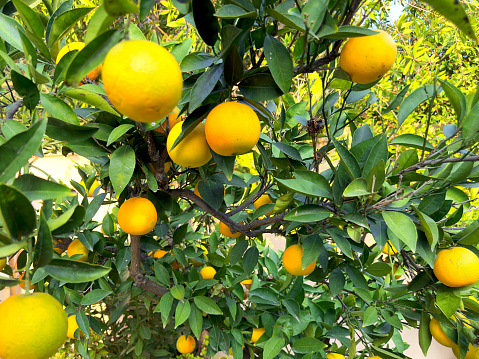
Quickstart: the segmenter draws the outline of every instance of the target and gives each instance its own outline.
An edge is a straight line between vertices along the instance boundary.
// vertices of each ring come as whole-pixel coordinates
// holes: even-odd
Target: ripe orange
[[[260,121],[254,110],[244,104],[237,102],[226,102],[218,105],[208,114],[205,123],[205,133],[208,144],[213,151],[222,156],[232,156],[244,154],[252,149],[258,141],[260,135],[261,129]]]
[[[469,344],[468,350],[464,358],[465,359],[479,359],[479,347],[474,346],[471,344]],[[454,354],[457,358],[461,358],[460,357],[459,347],[457,346],[455,347],[453,347],[452,350]]]
[[[161,258],[165,256],[168,252],[160,249],[154,252],[153,255],[156,258]],[[175,260],[169,265],[174,269],[176,269],[184,267]],[[150,251],[150,255],[152,254]]]
[[[250,340],[253,344],[256,343],[265,332],[265,328],[253,328],[252,335]]]
[[[76,319],[76,315],[73,315],[68,317],[68,325],[67,336],[72,339],[75,339],[75,332],[79,327]],[[80,334],[82,334],[82,333],[80,330]]]
[[[103,83],[108,97],[114,106],[119,112],[133,120],[146,123],[161,120],[171,113],[180,100],[183,84],[181,70],[175,58],[159,44],[145,40],[132,40],[119,42],[108,52],[103,65]]]
[[[271,203],[272,203],[271,199],[270,198],[267,194],[263,194],[254,202],[254,206],[256,210],[257,209],[264,205]],[[266,214],[267,216],[271,215],[273,211],[271,211]]]
[[[203,279],[214,279],[215,274],[216,276],[216,271],[213,267],[209,266],[206,266],[200,270],[200,274]]]
[[[68,247],[67,252],[68,256],[71,257],[78,254],[82,254],[82,257],[79,258],[78,261],[86,262],[88,259],[88,254],[89,252],[87,248],[82,244],[80,240],[76,240],[72,241]]]
[[[344,355],[339,354],[335,353],[328,353],[326,356],[327,359],[343,359],[345,358]]]
[[[232,232],[226,224],[220,221],[219,224],[219,229],[220,233],[226,237],[234,238],[238,238],[241,234],[241,232],[237,232],[233,234]]]
[[[441,250],[438,254],[434,264],[434,273],[439,281],[445,285],[451,287],[460,287],[474,284],[479,278],[479,259],[475,253],[463,247],[450,247],[452,248]]]
[[[146,198],[134,197],[125,201],[119,208],[117,217],[120,228],[127,233],[133,235],[143,235],[148,233],[155,227],[157,220],[157,212],[152,202]]]
[[[371,357],[366,358],[368,359],[383,359],[381,357],[377,356],[373,356]]]
[[[185,354],[193,352],[196,346],[196,342],[192,336],[185,337],[187,336],[183,335],[182,336],[178,338],[176,345],[177,349],[180,353]]]
[[[6,258],[0,258],[0,271],[2,271],[6,266]]]
[[[171,131],[174,126],[180,122],[181,122],[181,117],[178,117],[180,110],[177,106],[173,109],[173,113],[171,113],[161,125],[155,129],[153,130],[156,132],[164,134],[167,128],[167,122],[168,124],[168,131]],[[166,169],[165,172],[167,172]]]
[[[290,246],[284,251],[282,259],[283,265],[287,272],[296,276],[303,276],[308,275],[313,272],[316,266],[316,260],[310,264],[304,269],[302,269],[302,265],[303,249],[300,244],[295,244]]]
[[[442,345],[447,347],[451,347],[452,348],[457,346],[457,344],[448,337],[441,327],[439,321],[438,321],[434,318],[432,318],[429,324],[430,333],[435,340]]]
[[[391,242],[388,240],[385,245],[382,251],[382,253],[389,255],[388,254],[394,255],[398,253],[397,249],[393,246]]]
[[[350,38],[345,44],[341,51],[339,63],[340,67],[347,73],[352,81],[361,84],[365,84],[370,83],[379,79],[391,68],[395,60],[397,52],[397,48],[393,38],[386,31],[374,29],[380,32],[375,35]]]
[[[252,283],[252,279],[246,279],[240,282],[240,284],[246,288],[248,291],[251,287]]]
[[[22,272],[18,277],[17,279],[21,281],[22,281],[19,285],[24,291],[26,287],[26,284],[24,280],[23,282],[24,275],[25,277],[25,272]],[[33,290],[35,289],[35,285],[32,285],[31,280],[29,280],[29,290]],[[30,278],[32,277],[30,274]]]
[[[65,341],[67,333],[67,316],[61,305],[55,298],[48,294],[44,293],[35,293],[28,295],[15,295],[8,298],[0,304],[0,317],[2,322],[9,325],[0,325],[0,358],[7,359],[22,359],[26,358],[37,359],[45,359],[54,355]]]
[[[173,145],[181,133],[182,131],[183,121],[179,125],[174,127],[170,132],[167,139],[167,147],[168,153],[173,162],[174,162],[181,166],[189,168],[194,167],[200,167],[206,164],[212,157],[212,155],[205,136],[205,124],[200,123],[172,150]]]
[[[68,53],[68,52],[76,50],[80,51],[85,47],[85,43],[81,42],[71,42],[63,47],[59,52],[56,58],[56,63],[58,64],[62,57]],[[90,80],[94,81],[100,76],[102,68],[102,65],[99,65],[98,67],[93,70],[87,75]],[[82,79],[85,80],[86,78]]]

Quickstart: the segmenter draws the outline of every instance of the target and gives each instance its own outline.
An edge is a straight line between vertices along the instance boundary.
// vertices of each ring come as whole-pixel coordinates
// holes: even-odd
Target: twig
[[[9,110],[6,115],[6,119],[13,119],[16,113],[23,104],[23,101],[21,100],[17,100],[12,106]]]

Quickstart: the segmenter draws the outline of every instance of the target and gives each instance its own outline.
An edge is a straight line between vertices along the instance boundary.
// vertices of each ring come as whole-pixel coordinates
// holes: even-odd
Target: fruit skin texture
[[[78,254],[82,254],[82,257],[79,258],[78,261],[86,262],[88,259],[88,254],[89,252],[87,248],[82,244],[80,240],[76,240],[72,241],[68,247],[67,252],[68,256],[71,257]]]
[[[63,56],[67,54],[68,52],[76,50],[80,51],[85,47],[85,43],[81,42],[71,42],[63,47],[59,52],[56,59],[56,63],[58,64]],[[88,78],[92,81],[94,81],[100,76],[102,68],[102,65],[99,65],[99,66],[87,74]]]
[[[157,213],[156,209],[151,201],[145,198],[133,197],[124,202],[119,209],[117,217],[120,228],[125,232],[132,235],[143,235],[149,233],[155,226],[157,222]]]
[[[6,258],[0,258],[0,271],[2,271],[6,266]]]
[[[476,347],[471,344],[469,344],[468,350],[464,358],[465,359],[479,359],[479,347]],[[454,354],[457,358],[461,358],[460,357],[459,347],[457,346],[455,347],[453,347],[452,350]]]
[[[192,336],[185,337],[187,336],[183,335],[182,336],[178,338],[176,345],[177,349],[180,353],[185,354],[193,352],[196,346],[196,342]]]
[[[388,254],[394,255],[398,253],[397,249],[392,245],[390,241],[387,241],[382,251],[382,253],[389,255]]]
[[[73,316],[68,317],[68,327],[67,336],[72,339],[75,339],[75,335],[74,337],[75,332],[79,327],[76,320],[76,315],[71,315]]]
[[[257,143],[260,135],[261,129],[260,121],[254,110],[244,104],[236,102],[226,102],[218,105],[209,113],[205,122],[205,132],[207,141],[211,149],[218,154],[224,156],[232,156],[244,154],[252,149]]]
[[[438,254],[434,264],[434,273],[439,281],[445,285],[451,287],[460,287],[469,285],[475,283],[479,278],[479,258],[471,251],[463,247],[452,247],[452,248],[441,250]]]
[[[215,274],[216,276],[216,271],[213,267],[209,266],[206,266],[200,270],[200,275],[201,275],[203,279],[214,279]]]
[[[327,359],[343,359],[345,358],[344,355],[339,354],[335,353],[328,353],[326,356]]]
[[[60,303],[50,295],[45,293],[34,293],[27,296],[21,295],[15,295],[8,298],[0,304],[0,317],[3,323],[8,323],[8,325],[0,325],[0,357],[3,359],[46,359],[55,354],[66,339],[67,331],[67,316]]]
[[[397,52],[397,48],[393,38],[386,31],[374,29],[380,32],[375,35],[350,38],[345,44],[341,51],[339,63],[340,67],[347,73],[352,81],[359,84],[365,84],[370,83],[379,79],[391,68],[395,60]]]
[[[252,343],[256,343],[265,332],[265,328],[253,328],[252,336],[250,340],[251,340]]]
[[[133,120],[146,123],[161,120],[171,113],[180,100],[183,84],[181,70],[175,58],[165,49],[159,45],[146,40],[132,40],[118,43],[109,51],[103,64],[103,81],[106,93],[111,102],[119,112]]]
[[[313,272],[316,266],[316,260],[310,264],[303,270],[302,265],[303,249],[300,244],[295,244],[290,246],[284,251],[282,259],[283,265],[287,272],[296,276],[303,276],[308,275]]]
[[[434,318],[432,318],[429,324],[429,327],[431,334],[436,341],[442,345],[447,347],[451,347],[452,348],[457,346],[457,344],[448,337],[441,327],[439,321],[438,321]]]
[[[229,228],[225,223],[221,222],[219,222],[219,229],[220,233],[226,237],[234,238],[238,238],[241,234],[241,232],[237,232],[233,234]]]
[[[167,127],[166,125],[168,122],[168,131],[171,131],[173,127],[177,124],[181,122],[181,117],[178,117],[180,110],[177,106],[173,109],[173,113],[170,114],[165,121],[163,121],[161,125],[155,129],[153,130],[158,133],[164,134],[166,133],[165,131]],[[167,172],[166,169],[165,172]]]
[[[271,200],[268,194],[263,194],[255,201],[254,202],[254,206],[256,210],[262,206],[273,202]],[[273,211],[271,211],[266,214],[267,215],[271,215]]]
[[[173,145],[181,133],[182,131],[183,122],[173,128],[170,132],[167,139],[167,150],[172,161],[181,166],[189,168],[196,167],[200,167],[206,164],[212,157],[212,155],[205,136],[205,124],[200,123],[172,150]]]
[[[381,357],[377,356],[373,356],[368,358],[366,359],[383,359]]]

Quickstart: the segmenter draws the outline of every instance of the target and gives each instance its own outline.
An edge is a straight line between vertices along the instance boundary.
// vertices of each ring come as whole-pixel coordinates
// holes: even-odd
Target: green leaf
[[[301,155],[298,150],[294,147],[285,143],[279,142],[272,142],[272,145],[279,149],[281,153],[283,153],[294,159],[299,160],[297,161],[302,161]]]
[[[321,36],[321,38],[332,39],[342,39],[354,37],[358,37],[374,35],[377,33],[376,31],[363,27],[348,25],[340,26],[337,31],[329,35]]]
[[[191,306],[188,300],[183,302],[180,301],[177,306],[175,312],[175,329],[180,325],[184,323],[189,317],[191,312]]]
[[[474,32],[471,22],[468,18],[463,6],[461,2],[457,0],[422,0],[430,5],[440,14],[453,23],[470,38],[478,43],[478,40]]]
[[[414,252],[416,250],[417,238],[417,231],[416,227],[411,219],[405,214],[400,212],[384,211],[382,214],[388,228],[405,244]]]
[[[419,219],[424,232],[429,243],[431,247],[431,250],[434,250],[436,245],[439,240],[439,230],[437,225],[435,221],[431,218],[417,209],[415,206],[411,206],[415,212]]]
[[[35,211],[32,206],[29,199],[23,194],[16,189],[8,186],[4,184],[0,184],[0,221],[3,226],[3,230],[6,231],[9,237],[16,240],[20,240],[21,237],[29,235],[36,227],[36,216]]]
[[[100,208],[103,204],[104,200],[107,195],[107,193],[102,193],[94,196],[93,200],[89,203],[87,209],[86,207],[86,211],[84,221],[84,225],[88,225],[88,224],[93,218],[97,213]]]
[[[104,32],[107,31],[111,24],[113,24],[115,17],[111,16],[106,12],[103,2],[96,10],[93,14],[89,22],[86,34],[84,40],[85,44],[89,43],[98,36]]]
[[[362,178],[356,178],[346,187],[343,193],[344,198],[345,197],[358,197],[372,194],[372,192],[368,190],[368,185],[366,179]]]
[[[345,284],[345,278],[342,270],[338,267],[332,271],[329,277],[329,285],[331,296],[335,296],[341,293],[344,288]]]
[[[108,15],[117,18],[117,17],[131,13],[138,13],[138,8],[136,4],[129,0],[103,0],[103,4]]]
[[[83,283],[90,282],[105,276],[110,272],[111,268],[103,266],[82,262],[63,259],[52,259],[48,265],[43,268],[49,275],[58,280],[70,283]]]
[[[397,108],[402,102],[406,94],[409,89],[410,85],[408,84],[407,86],[403,88],[389,105],[384,111],[383,109],[383,114],[385,114]]]
[[[272,359],[276,357],[282,350],[286,343],[285,342],[284,338],[282,337],[273,336],[265,343],[263,353],[263,359]]]
[[[196,306],[202,311],[208,314],[217,315],[223,315],[223,313],[218,305],[211,299],[207,297],[203,296],[196,296],[193,298]]]
[[[173,47],[170,53],[174,56],[177,62],[180,63],[190,50],[192,43],[193,39],[188,37],[179,44]]]
[[[61,216],[55,220],[49,220],[49,225],[52,232],[55,235],[63,234],[72,232],[76,229],[83,223],[86,211],[85,207],[81,206],[75,206]],[[61,226],[55,227],[61,222],[65,222]],[[70,216],[70,210],[73,210]],[[62,221],[56,221],[60,219],[61,217]]]
[[[255,246],[251,246],[245,253],[243,259],[243,267],[244,273],[248,274],[252,272],[256,265],[257,265],[259,256],[259,251],[257,247]]]
[[[27,248],[27,243],[28,242],[25,241],[21,242],[15,242],[11,244],[3,246],[0,246],[0,258],[4,258],[13,254],[17,252],[21,249],[23,249]]]
[[[29,110],[33,110],[37,105],[40,99],[40,94],[38,90],[36,85],[29,79],[13,70],[11,72],[11,79],[13,83],[16,92],[22,97],[23,105]]]
[[[109,176],[117,196],[127,187],[132,176],[136,165],[136,159],[134,150],[129,146],[123,146],[116,149],[111,156],[109,170]]]
[[[165,328],[169,320],[172,307],[174,300],[174,299],[170,292],[167,292],[166,294],[162,296],[159,304],[155,309],[154,311],[157,312],[159,306],[159,310],[161,314],[163,326]]]
[[[192,304],[191,305],[191,310],[189,318],[189,324],[192,331],[196,338],[199,340],[203,329],[203,320],[202,311],[199,310],[194,303]]]
[[[276,83],[283,93],[288,93],[291,86],[293,75],[293,65],[290,53],[281,41],[267,34],[264,41],[264,48],[265,58],[274,79]]]
[[[189,108],[191,112],[192,111],[201,105],[201,104],[208,96],[211,93],[222,74],[224,65],[220,64],[212,67],[201,75],[196,82],[193,87],[190,94]]]
[[[113,130],[110,134],[107,142],[107,146],[116,141],[120,138],[132,128],[136,127],[135,126],[131,124],[123,124],[113,129]]]
[[[95,289],[85,294],[81,301],[81,305],[86,306],[94,304],[102,300],[112,293],[112,291],[108,290],[99,289]]]
[[[285,186],[294,191],[310,196],[322,197],[332,199],[332,196],[330,192],[327,192],[316,183],[309,181],[309,180],[297,178],[298,179],[283,179],[275,178],[275,180]]]
[[[181,62],[180,67],[182,72],[189,72],[204,69],[211,66],[215,62],[215,57],[207,53],[201,52],[195,52],[187,55]],[[225,79],[227,79],[226,73],[226,69],[229,65],[226,65],[225,70]],[[225,61],[228,63],[228,60]]]
[[[244,73],[244,68],[242,58],[238,51],[236,44],[233,44],[229,52],[224,61],[224,79],[228,85],[233,86],[243,79]]]
[[[40,18],[35,11],[30,8],[26,3],[20,0],[12,0],[13,3],[19,14],[26,26],[29,31],[30,31],[40,38],[42,38],[44,33],[44,29]]]
[[[191,3],[193,12],[193,16],[197,31],[205,43],[210,46],[213,47],[218,39],[218,35],[220,31],[220,26],[218,20],[214,15],[215,14],[215,10],[214,6],[210,0],[192,0]]]
[[[238,85],[238,87],[241,92],[246,98],[259,102],[272,100],[283,95],[283,93],[276,83],[272,75],[265,73],[258,73],[245,77]]]
[[[46,219],[43,210],[40,212],[39,221],[39,226],[37,238],[34,249],[34,267],[37,268],[42,267],[46,265],[52,260],[53,256],[53,245],[52,236]]]
[[[432,336],[429,328],[430,318],[429,314],[426,310],[421,312],[421,317],[419,329],[419,344],[424,356],[426,356],[432,340]]]
[[[329,210],[324,207],[318,205],[314,205],[310,204],[311,205],[303,205],[296,208],[290,211],[284,218],[286,220],[304,223],[318,222],[330,217],[331,213]]]
[[[89,13],[94,8],[85,8],[81,7],[81,8],[72,9],[64,12],[55,17],[53,22],[48,36],[47,43],[50,47],[65,36],[76,24],[79,21]]]
[[[436,297],[436,303],[439,308],[444,314],[448,318],[452,316],[458,309],[461,303],[461,291],[456,288],[451,288],[444,285],[439,285]]]
[[[75,86],[90,72],[102,64],[108,52],[114,45],[118,43],[122,36],[120,31],[114,30],[109,30],[97,37],[84,47],[74,58],[67,70],[65,78],[66,82]]]
[[[241,7],[231,4],[227,4],[222,6],[218,9],[218,11],[213,15],[219,18],[231,19],[242,18],[255,18],[257,15],[255,11],[248,12]]]
[[[328,9],[328,3],[321,0],[308,0],[301,11],[301,15],[304,20],[307,27],[312,34],[317,34],[323,22],[324,17]]]
[[[0,36],[3,40],[11,45],[21,52],[23,52],[23,47],[21,38],[19,32],[24,32],[22,25],[12,18],[0,12]]]
[[[316,260],[324,249],[322,238],[318,234],[314,234],[307,237],[306,238],[303,243],[303,256],[301,260],[302,264],[302,269],[304,269]]]
[[[46,111],[47,111],[51,114],[56,118],[67,123],[75,125],[80,125],[79,121],[76,114],[70,106],[63,101],[60,97],[50,94],[44,93],[40,93],[40,100]]]
[[[464,139],[468,140],[474,137],[478,131],[479,129],[479,102],[474,105],[474,106],[465,117],[462,122],[461,124],[462,132]]]
[[[363,274],[356,268],[349,265],[346,268],[346,272],[349,277],[353,283],[353,285],[359,289],[362,289],[366,291],[369,291],[368,284]]]
[[[18,189],[27,196],[30,201],[32,201],[40,199],[44,200],[53,199],[66,196],[73,196],[77,193],[70,188],[64,185],[60,184],[37,177],[31,174],[26,174],[16,178],[13,183],[13,186]]]
[[[364,312],[363,323],[362,325],[363,327],[371,325],[377,322],[379,318],[377,310],[374,306],[369,306]]]
[[[345,168],[352,180],[353,180],[361,176],[361,171],[358,163],[356,159],[349,151],[346,147],[341,144],[333,137],[331,139],[338,153],[338,154],[345,166]]]
[[[268,8],[266,9],[266,13],[275,19],[291,28],[292,28],[298,31],[304,32],[305,28],[303,19],[299,16],[295,14],[283,13],[277,10],[278,7],[274,9]]]
[[[463,93],[456,87],[450,83],[444,80],[439,79],[441,86],[454,108],[458,122],[459,123],[461,122],[466,112],[467,108],[466,99]]]
[[[40,147],[46,127],[47,121],[41,120],[34,124],[29,129],[14,136],[0,146],[0,158],[2,159],[0,162],[0,182],[5,182],[14,177],[17,172],[28,162],[28,159],[34,155]]]
[[[100,95],[86,89],[85,86],[81,86],[81,87],[73,89],[68,90],[63,93],[64,95],[90,105],[99,109],[105,111],[114,115],[119,116],[118,112],[114,110],[110,104]]]
[[[407,96],[401,104],[397,115],[398,119],[398,126],[401,126],[404,121],[420,104],[428,99],[432,99],[435,89],[434,85],[426,85],[415,90],[414,92]],[[441,92],[441,87],[436,87],[437,94]]]
[[[48,118],[48,124],[46,130],[46,134],[50,137],[57,140],[62,141],[68,141],[71,143],[81,142],[86,140],[92,137],[98,130],[97,128],[70,124],[52,117]]]
[[[404,151],[399,157],[396,162],[396,167],[393,172],[393,174],[396,174],[402,170],[403,170],[412,166],[419,162],[419,160],[416,149],[411,149]]]
[[[381,262],[375,262],[367,267],[365,270],[368,273],[374,276],[375,276],[379,277],[384,276],[390,273],[392,269],[390,264],[389,263]]]
[[[430,151],[434,149],[434,146],[432,145],[426,140],[421,136],[413,134],[403,134],[394,138],[389,144],[392,145],[404,145],[402,146],[410,147],[422,150],[424,143],[425,142],[426,142],[425,150]]]
[[[294,352],[302,354],[315,353],[322,349],[323,349],[327,346],[323,342],[318,339],[310,337],[302,337],[294,342],[292,348]]]
[[[237,263],[243,256],[243,255],[248,247],[248,241],[246,240],[240,240],[233,246],[230,252],[230,264],[233,265]]]
[[[185,289],[183,285],[175,285],[170,291],[173,297],[178,300],[181,301],[183,301],[185,296]]]
[[[87,157],[100,157],[110,155],[104,148],[97,144],[92,138],[76,143],[66,143],[64,146],[69,148],[74,152],[82,156]]]
[[[280,303],[277,296],[274,291],[268,288],[256,288],[258,289],[251,290],[249,293],[249,298],[251,302],[270,305],[279,306]]]

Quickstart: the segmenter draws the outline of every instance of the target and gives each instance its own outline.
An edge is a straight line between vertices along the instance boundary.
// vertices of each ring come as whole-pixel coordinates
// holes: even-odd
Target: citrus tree
[[[0,20],[2,83],[2,111],[0,146],[0,250],[1,286],[25,285],[26,291],[49,293],[12,297],[0,304],[0,314],[8,312],[9,325],[0,325],[0,358],[25,358],[23,347],[29,347],[31,358],[46,358],[61,350],[61,356],[73,351],[85,358],[114,357],[211,357],[222,351],[236,358],[405,358],[406,343],[400,338],[403,327],[418,327],[420,348],[426,353],[433,338],[453,350],[458,358],[477,358],[479,251],[479,223],[463,217],[474,210],[468,189],[477,186],[479,90],[467,95],[446,76],[436,76],[413,90],[400,81],[396,97],[374,89],[392,78],[387,73],[404,47],[390,36],[386,22],[375,19],[377,2],[233,0],[224,3],[196,0],[149,1],[109,0],[98,6],[45,0],[40,3],[13,0],[4,4]],[[92,161],[90,166],[78,168],[83,182],[60,183],[33,174],[32,157],[57,152],[76,153]],[[478,41],[462,3],[434,0],[430,5],[458,26],[465,41]],[[402,131],[405,123],[420,110],[430,119],[442,110],[456,115],[434,138],[427,128],[421,133]],[[275,236],[287,239],[285,252],[273,250],[267,243]],[[97,214],[105,206],[108,212],[100,219]],[[69,343],[58,349],[68,335]]]

